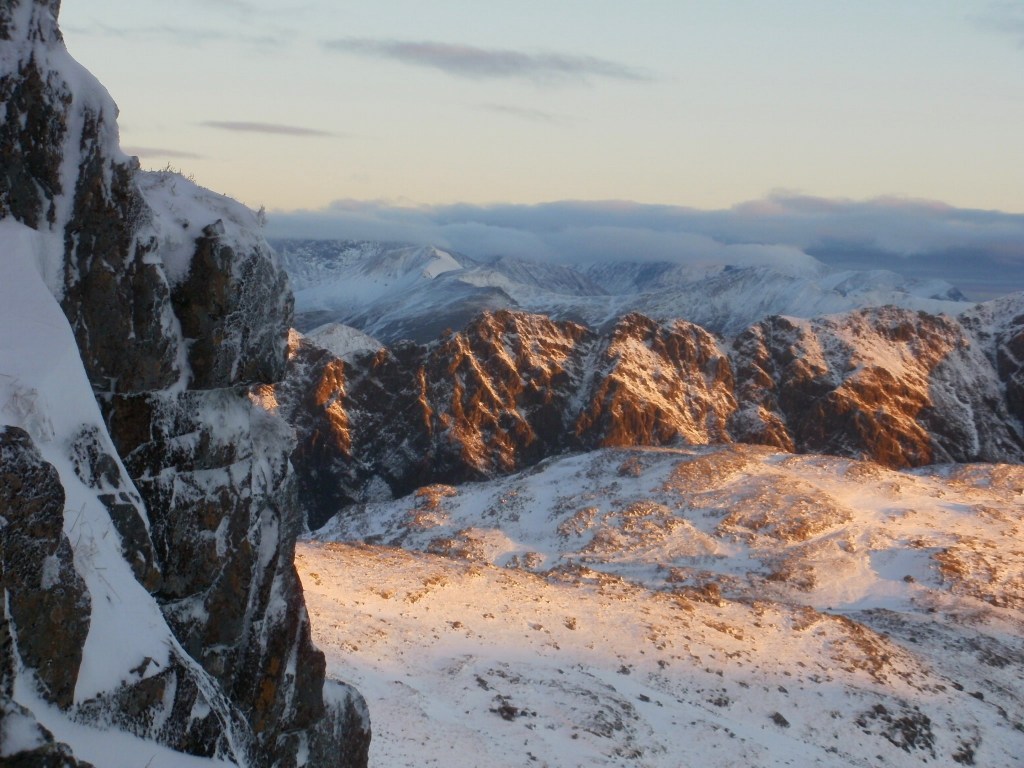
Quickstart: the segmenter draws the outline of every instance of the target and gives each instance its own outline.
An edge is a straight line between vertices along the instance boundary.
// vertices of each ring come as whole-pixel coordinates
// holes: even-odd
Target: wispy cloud
[[[192,45],[197,45],[211,41],[224,41],[228,36],[225,32],[211,28],[164,25],[121,27],[103,23],[96,23],[87,27],[73,27],[69,30],[79,35],[144,41],[165,40]]]
[[[173,149],[136,146],[126,146],[121,149],[127,154],[147,158],[152,157],[174,159],[191,159],[195,160],[202,159],[201,155],[195,153]]]
[[[235,132],[256,133],[292,136],[319,137],[337,137],[339,134],[312,128],[273,123],[242,121],[205,121],[199,124],[206,127]]]
[[[476,109],[510,116],[528,121],[555,124],[567,122],[565,117],[541,110],[493,103],[476,104]]]
[[[453,76],[472,79],[518,78],[541,83],[551,83],[571,81],[586,81],[593,78],[602,78],[629,81],[649,81],[651,76],[637,69],[615,62],[595,57],[545,52],[531,53],[509,49],[487,48],[431,41],[403,41],[387,39],[341,38],[324,42],[324,47],[330,50],[367,57],[388,59],[409,65],[436,69]]]
[[[270,50],[288,45],[289,41],[287,36],[278,32],[260,34],[240,32],[236,29],[219,29],[212,27],[196,27],[164,24],[147,26],[121,27],[103,23],[95,23],[90,26],[68,27],[65,31],[81,36],[112,38],[119,40],[146,42],[165,42],[181,46],[196,48],[211,43],[235,43]]]
[[[322,211],[274,212],[270,229],[273,236],[398,241],[437,245],[481,257],[503,255],[563,262],[639,260],[692,264],[768,265],[782,269],[804,269],[820,261],[840,269],[889,269],[914,277],[946,279],[977,300],[1024,289],[1024,215],[958,208],[930,201],[885,197],[862,201],[778,194],[727,209],[709,211],[673,206],[646,205],[629,202],[559,202],[536,205],[458,205],[407,207],[386,202],[338,201]]]

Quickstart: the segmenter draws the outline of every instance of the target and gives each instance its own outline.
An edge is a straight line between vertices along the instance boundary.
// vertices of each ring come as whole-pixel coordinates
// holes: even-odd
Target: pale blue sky
[[[776,190],[861,200],[885,195],[941,200],[958,207],[1024,211],[1024,2],[937,0],[614,1],[306,0],[63,0],[62,21],[70,51],[104,82],[121,108],[122,143],[152,168],[174,163],[208,187],[272,209],[321,208],[336,200],[381,200],[399,204],[496,203],[615,199],[714,209],[764,197]]]

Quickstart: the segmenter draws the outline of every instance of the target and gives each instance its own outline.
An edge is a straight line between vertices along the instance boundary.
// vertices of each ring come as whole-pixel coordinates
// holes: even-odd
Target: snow
[[[12,24],[15,30],[9,40],[0,40],[0,67],[5,71],[17,71],[21,64],[33,59],[42,72],[52,73],[47,84],[71,98],[64,144],[61,148],[62,163],[60,173],[62,192],[55,200],[56,214],[54,222],[49,225],[49,232],[55,234],[59,248],[54,247],[52,239],[39,251],[44,282],[56,297],[62,296],[64,288],[63,236],[65,226],[71,217],[72,205],[82,159],[82,130],[87,114],[99,118],[100,130],[98,140],[105,156],[115,162],[131,161],[119,148],[119,135],[116,120],[117,108],[105,87],[70,55],[60,39],[56,20],[49,11],[36,3],[22,2],[13,7]],[[31,27],[41,30],[41,34],[29,34]]]
[[[277,244],[294,285],[297,305],[307,310],[344,306],[353,311],[367,307],[377,300],[428,284],[449,273],[461,270],[463,266],[451,253],[432,247],[399,246],[377,243],[352,243],[344,242],[325,259],[303,252],[301,256],[287,250],[287,243]]]
[[[0,721],[0,757],[12,756],[21,751],[31,751],[45,745],[46,741],[34,718],[25,713],[16,711],[7,713]]]
[[[351,325],[386,342],[416,336],[417,327],[433,328],[439,319],[451,318],[453,328],[484,308],[510,307],[599,327],[634,310],[659,320],[685,319],[730,336],[769,315],[781,314],[810,318],[866,307],[893,305],[936,313],[957,314],[972,305],[950,298],[957,295],[951,285],[939,280],[912,280],[889,271],[831,271],[816,262],[811,268],[792,270],[710,264],[697,268],[650,262],[582,263],[574,267],[523,259],[495,259],[486,263],[433,248],[368,242],[275,240],[295,289],[300,328],[329,321]]]
[[[1024,733],[1013,727],[1023,716],[1024,554],[1005,544],[1022,538],[1019,507],[1024,468],[993,465],[897,472],[855,460],[782,454],[761,447],[733,448],[608,450],[551,460],[513,477],[459,487],[431,486],[403,499],[348,508],[297,548],[297,558],[317,642],[327,653],[329,674],[354,683],[369,701],[374,730],[370,764],[394,766],[670,766],[799,765],[840,766],[951,764],[970,747],[978,764],[1012,766],[1024,745]]]
[[[92,614],[75,693],[76,704],[116,688],[124,681],[140,679],[133,671],[147,657],[153,660],[144,674],[156,674],[168,664],[171,651],[185,658],[155,601],[137,581],[120,551],[120,540],[107,511],[93,489],[78,479],[68,446],[84,427],[96,429],[102,450],[116,457],[66,318],[41,276],[36,255],[48,245],[49,234],[36,232],[9,220],[0,222],[0,250],[4,255],[4,277],[0,284],[0,423],[23,428],[29,433],[43,457],[57,469],[66,494],[64,530],[73,547],[75,568],[86,582],[90,594]],[[96,731],[71,723],[66,716],[39,703],[23,672],[16,683],[15,700],[33,711],[58,738],[71,744],[78,756],[104,766],[137,765],[139,755],[154,756],[152,765],[209,765],[210,761],[195,761],[122,734]],[[118,458],[121,487],[137,494]]]
[[[140,236],[154,236],[158,245],[156,254],[161,259],[168,279],[173,286],[187,278],[196,243],[206,227],[217,224],[225,241],[234,245],[239,252],[264,252],[270,258],[274,258],[262,238],[256,214],[245,206],[232,199],[203,188],[178,173],[165,172],[140,172],[136,174],[138,186],[152,213],[147,228],[143,228]]]
[[[76,758],[104,768],[138,768],[143,765],[149,768],[226,768],[234,765],[222,760],[191,756],[117,730],[95,728],[75,722],[66,715],[36,696],[23,686],[17,693],[16,698],[29,708],[43,726],[50,730],[56,741],[70,745]]]
[[[350,361],[362,354],[379,351],[384,348],[381,343],[372,337],[354,328],[336,323],[328,323],[309,331],[304,335],[307,340],[316,346],[326,350],[339,359]]]

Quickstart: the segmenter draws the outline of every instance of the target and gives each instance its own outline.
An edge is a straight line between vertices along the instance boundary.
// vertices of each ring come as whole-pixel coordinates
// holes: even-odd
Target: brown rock
[[[3,639],[0,645],[0,669],[0,696],[8,688],[16,653],[21,662],[35,674],[44,697],[63,709],[71,707],[84,645],[90,623],[90,598],[85,583],[74,569],[71,546],[63,531],[65,495],[57,471],[42,459],[27,433],[15,427],[0,427],[0,516],[5,522],[0,528],[0,587],[6,595],[7,607],[0,606]]]

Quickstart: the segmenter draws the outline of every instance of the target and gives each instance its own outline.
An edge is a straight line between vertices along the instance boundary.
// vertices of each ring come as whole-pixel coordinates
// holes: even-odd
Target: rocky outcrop
[[[172,173],[143,174],[117,147],[116,109],[105,90],[67,54],[57,25],[58,0],[3,0],[0,6],[0,96],[7,106],[0,128],[0,216],[35,230],[33,259],[67,318],[105,421],[85,416],[76,432],[49,437],[68,474],[58,479],[15,431],[5,433],[4,451],[18,451],[17,460],[0,464],[11,514],[4,510],[2,583],[12,597],[3,627],[31,638],[17,645],[25,666],[35,671],[41,691],[80,720],[122,729],[182,751],[260,767],[314,764],[366,765],[369,721],[358,693],[343,687],[324,692],[324,658],[312,645],[302,593],[292,562],[294,541],[302,525],[291,466],[292,431],[249,393],[281,376],[292,302],[287,283],[251,212]],[[90,615],[89,592],[77,591],[73,541],[62,540],[63,480],[80,486],[108,519],[130,572],[158,604],[168,630],[162,656],[111,674],[110,685],[75,686]],[[0,412],[21,413],[1,401]]]
[[[693,444],[729,441],[727,422],[736,408],[730,362],[713,336],[698,326],[681,321],[659,324],[641,315],[630,314],[619,321],[601,352],[585,408],[576,420],[576,431],[585,445],[605,446],[666,445],[681,441]]]
[[[90,626],[90,596],[82,577],[75,571],[71,544],[64,532],[64,492],[57,471],[40,456],[28,434],[23,430],[11,427],[0,427],[0,525],[0,593],[5,596],[0,624],[0,648],[0,696],[10,696],[14,667],[23,665],[31,670],[45,699],[64,709],[71,708],[85,641]]]
[[[994,367],[1000,380],[1005,385],[1007,409],[1019,422],[1024,423],[1024,295],[1018,294],[1008,296],[978,306],[962,315],[959,319],[976,340]]]
[[[276,403],[300,436],[293,458],[310,525],[315,528],[347,504],[407,493],[422,485],[474,480],[521,469],[560,452],[607,446],[695,444],[742,442],[770,445],[792,452],[815,452],[870,459],[891,467],[910,467],[943,461],[1024,461],[1024,363],[1024,311],[1020,297],[960,320],[889,307],[806,321],[773,316],[749,328],[727,347],[701,328],[685,322],[657,323],[639,314],[626,315],[605,333],[535,315],[505,311],[483,314],[459,333],[449,333],[428,346],[406,344],[343,361],[297,336],[292,340],[288,375],[275,392]]]
[[[893,308],[879,308],[810,321],[774,317],[757,324],[735,339],[733,351],[739,409],[730,426],[736,440],[777,446],[783,449],[867,458],[893,468],[952,461],[1021,461],[1024,457],[1021,422],[1010,415],[1006,385],[985,354],[985,345],[954,319]]]
[[[710,334],[686,322],[659,324],[635,314],[623,318],[606,337],[572,322],[555,322],[541,316],[501,311],[482,315],[461,332],[448,334],[429,346],[403,344],[345,362],[297,337],[292,341],[288,376],[274,393],[283,416],[296,426],[299,437],[293,460],[310,524],[316,528],[346,503],[405,493],[427,483],[475,480],[529,466],[555,453],[599,447],[727,441],[726,424],[734,408],[729,361]]]
[[[323,715],[324,660],[310,642],[308,619],[293,564],[293,547],[302,522],[297,512],[293,474],[287,461],[292,438],[286,425],[249,401],[246,388],[197,391],[175,396],[163,393],[137,396],[130,405],[113,410],[112,432],[150,512],[152,540],[164,573],[157,594],[169,622],[184,648],[223,688],[248,721],[260,750],[273,749],[282,735],[314,728]],[[152,429],[140,443],[136,426],[119,428],[124,419],[137,418]]]

